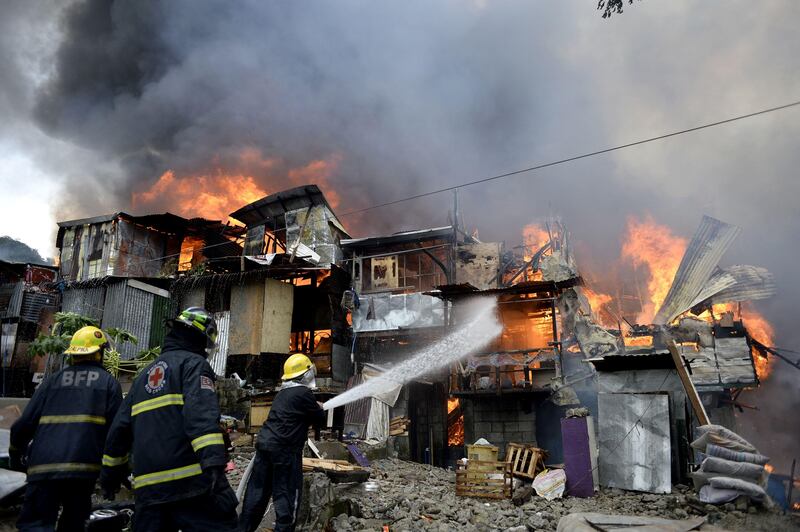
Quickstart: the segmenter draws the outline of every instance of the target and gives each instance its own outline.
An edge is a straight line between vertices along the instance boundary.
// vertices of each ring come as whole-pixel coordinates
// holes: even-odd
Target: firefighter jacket
[[[276,395],[270,410],[267,421],[260,430],[257,443],[260,450],[287,448],[302,451],[308,436],[309,425],[317,427],[324,425],[326,414],[317,402],[312,391],[304,385],[286,386]]]
[[[10,428],[10,448],[28,456],[28,481],[83,478],[96,479],[100,472],[101,459],[107,432],[123,400],[120,384],[97,362],[83,362],[62,369],[39,386],[21,416]]]
[[[110,429],[102,461],[104,468],[110,468],[108,475],[114,475],[113,468],[126,467],[129,452],[133,463],[133,486],[137,504],[143,506],[193,497],[208,491],[212,484],[207,469],[226,465],[225,448],[219,422],[220,412],[214,384],[215,375],[204,356],[199,354],[204,349],[186,350],[182,342],[175,339],[177,332],[174,328],[165,341],[163,353],[136,378]]]

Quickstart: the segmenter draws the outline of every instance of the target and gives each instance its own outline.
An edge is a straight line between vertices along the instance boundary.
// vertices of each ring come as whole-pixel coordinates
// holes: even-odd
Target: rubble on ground
[[[527,501],[491,500],[455,497],[455,472],[444,469],[390,458],[376,461],[372,464],[370,480],[366,483],[333,485],[320,473],[307,473],[304,492],[305,506],[301,511],[303,530],[317,530],[326,526],[320,516],[341,510],[330,517],[330,530],[380,530],[387,524],[390,531],[441,530],[481,531],[485,530],[520,531],[555,531],[561,518],[567,515],[582,512],[658,517],[675,520],[684,520],[699,516],[707,518],[707,523],[726,530],[768,531],[800,529],[800,520],[741,501],[717,507],[701,503],[689,486],[676,486],[671,494],[661,495],[604,488],[592,498],[569,497],[548,501],[533,494]],[[250,457],[242,453],[235,458],[237,469],[228,476],[235,486]]]

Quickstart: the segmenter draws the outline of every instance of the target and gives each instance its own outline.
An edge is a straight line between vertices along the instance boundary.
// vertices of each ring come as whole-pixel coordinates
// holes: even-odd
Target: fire
[[[464,444],[464,414],[459,410],[460,403],[460,399],[451,397],[447,401],[448,423],[448,446],[459,446]],[[456,415],[458,416],[454,419],[451,419]]]
[[[792,505],[792,509],[796,511],[800,511],[800,502],[797,502]]]
[[[649,301],[646,301],[637,321],[641,323],[650,323],[666,297],[687,245],[687,239],[674,235],[668,227],[657,224],[649,214],[643,221],[633,217],[628,218],[626,239],[622,249],[622,256],[630,260],[637,267],[643,265],[647,267],[649,274],[648,286]]]
[[[767,472],[771,474],[772,473],[774,472],[774,466],[773,466],[770,464],[765,464],[764,467]]]
[[[549,242],[550,238],[549,234],[545,228],[537,224],[528,224],[523,229],[523,247],[524,245],[523,255],[524,261],[528,262],[539,249]],[[532,272],[528,269],[524,275],[524,281],[530,281],[541,280],[541,272]]]
[[[594,314],[598,318],[599,322],[605,325],[612,326],[616,324],[610,323],[606,323],[602,310],[604,306],[612,301],[612,296],[602,293],[596,292],[588,288],[584,288],[583,292],[589,302],[591,309]]]
[[[532,255],[547,243],[549,242],[550,238],[548,231],[545,228],[538,224],[528,224],[523,229],[523,243],[525,247],[525,254],[528,259],[529,260]]]
[[[212,219],[226,220],[229,213],[234,211],[242,206],[253,202],[267,195],[267,192],[258,185],[253,177],[242,175],[226,175],[219,171],[214,175],[178,176],[172,171],[168,170],[162,174],[156,183],[147,191],[133,194],[133,208],[146,208],[150,205],[162,202],[168,197],[170,208],[177,214],[188,217],[201,217]]]
[[[755,311],[748,305],[743,305],[741,315],[743,323],[747,330],[750,336],[766,346],[774,346],[774,330],[771,324],[759,313]],[[757,374],[760,380],[764,380],[768,378],[772,371],[773,357],[764,357],[755,352],[753,357]]]
[[[265,158],[261,151],[255,148],[245,148],[233,156],[223,160],[219,157],[214,157],[210,170],[197,174],[182,174],[172,170],[166,170],[149,189],[132,193],[133,208],[144,210],[164,209],[186,217],[200,217],[211,219],[227,220],[228,214],[273,192],[293,186],[315,183],[324,191],[329,202],[335,210],[341,199],[328,183],[340,164],[342,157],[336,154],[324,159],[313,160],[302,166],[288,168],[285,162],[278,158]]]

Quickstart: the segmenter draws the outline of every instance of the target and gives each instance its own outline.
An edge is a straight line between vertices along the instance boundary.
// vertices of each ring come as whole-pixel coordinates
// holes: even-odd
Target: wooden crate
[[[531,445],[512,443],[508,443],[506,450],[506,463],[509,464],[513,476],[528,479],[534,479],[537,473],[544,469],[544,459],[546,455],[546,451]]]
[[[478,461],[494,462],[498,461],[498,454],[499,450],[498,447],[490,445],[468,445],[466,447],[466,456],[469,461],[477,460]]]
[[[511,498],[513,493],[512,478],[510,466],[507,462],[487,461],[478,461],[470,460],[467,465],[458,463],[456,473],[456,496],[498,499],[506,499]]]

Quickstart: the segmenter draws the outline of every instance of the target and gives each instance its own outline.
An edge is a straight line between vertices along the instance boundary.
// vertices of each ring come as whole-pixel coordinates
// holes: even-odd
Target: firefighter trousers
[[[278,449],[257,450],[253,466],[246,490],[239,522],[241,532],[254,532],[261,522],[267,509],[271,496],[276,514],[275,532],[294,531],[296,524],[297,513],[302,495],[302,450],[282,448]]]
[[[208,493],[198,496],[175,501],[144,506],[136,505],[133,521],[133,532],[178,532],[179,530],[197,532],[222,532],[235,531],[237,527],[236,507],[237,503],[235,494],[226,481],[224,486],[220,486],[215,493]]]
[[[41,480],[28,483],[25,494],[23,506],[16,527],[21,531],[51,531],[56,529],[56,522],[58,522],[57,531],[67,531],[84,530],[84,525],[90,514],[92,505],[91,496],[94,490],[95,481],[84,479],[61,479],[57,480]],[[59,509],[61,514],[59,519]]]

